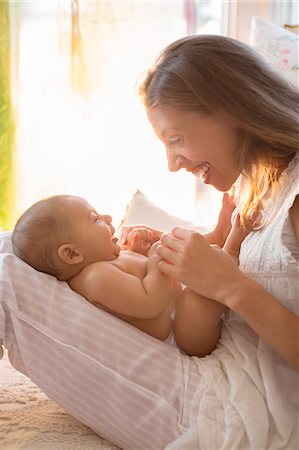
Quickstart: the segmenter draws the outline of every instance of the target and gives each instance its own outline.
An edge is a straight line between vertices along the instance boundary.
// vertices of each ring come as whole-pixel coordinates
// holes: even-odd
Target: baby
[[[16,255],[39,271],[54,275],[58,280],[67,281],[70,287],[95,305],[130,323],[144,332],[160,340],[167,340],[173,329],[173,312],[184,296],[193,297],[195,305],[201,305],[202,299],[196,294],[188,289],[184,289],[179,282],[161,272],[158,265],[160,259],[156,252],[159,242],[151,229],[139,228],[131,230],[127,237],[126,250],[121,250],[110,215],[101,215],[82,198],[66,195],[58,195],[35,203],[21,216],[15,227],[12,237],[13,248]],[[208,323],[211,316],[216,325],[212,341],[207,347],[204,343],[196,344],[196,337],[192,336],[184,338],[182,348],[186,353],[201,356],[210,352],[217,342],[219,336],[220,318],[224,310],[222,306],[205,298],[205,308],[200,307],[203,322]],[[227,251],[236,256],[245,234],[237,224],[232,229],[226,243]],[[175,314],[175,321],[179,327],[188,328],[183,302]],[[233,207],[224,204],[221,217],[230,217]],[[181,309],[184,322],[180,323]],[[177,339],[178,346],[181,340]]]

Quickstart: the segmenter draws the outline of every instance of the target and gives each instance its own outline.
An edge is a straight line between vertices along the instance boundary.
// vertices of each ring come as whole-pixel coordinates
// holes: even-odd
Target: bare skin
[[[177,228],[172,233],[162,236],[162,245],[156,250],[163,259],[159,264],[163,272],[175,277],[195,291],[200,293],[204,296],[212,298],[220,304],[234,311],[246,320],[250,327],[290,364],[299,370],[299,352],[298,337],[299,321],[298,317],[258,284],[240,271],[233,261],[222,249],[208,245],[206,239],[198,233]],[[289,212],[296,236],[299,230],[299,202],[298,196]],[[215,268],[212,273],[209,269],[211,267]]]
[[[148,257],[131,250],[122,250],[118,257],[110,261],[96,262],[86,267],[77,275],[68,281],[71,288],[86,298],[92,303],[128,322],[148,334],[163,341],[168,337],[173,325],[171,315],[175,304],[181,293],[181,285],[171,278],[163,274],[158,267],[159,258],[155,251],[154,244]]]
[[[174,329],[177,342],[186,353],[190,355],[195,354],[204,356],[210,353],[215,347],[219,339],[221,332],[221,319],[222,315],[227,309],[227,307],[213,300],[203,297],[190,289],[185,287],[182,295],[178,301],[176,307],[176,312],[174,324]],[[232,259],[237,266],[241,244],[249,232],[245,230],[240,226],[239,216],[237,216],[227,239],[224,244],[223,249]]]
[[[207,298],[203,297],[190,289],[185,287],[182,294],[177,300],[175,308],[174,329],[177,344],[189,355],[204,356],[208,354],[215,348],[221,333],[221,316],[227,309],[225,306]],[[232,258],[237,265],[241,243],[249,232],[241,227],[238,215],[231,228],[230,221],[231,215],[235,207],[231,198],[226,193],[223,198],[222,207],[218,222],[216,228],[211,232],[205,235],[206,239],[216,242],[219,246],[224,244],[223,248]],[[159,235],[158,230],[152,230],[145,227],[134,228],[132,227],[126,227],[127,236],[126,241],[126,245],[132,245],[135,250],[145,254],[148,247],[148,243],[156,239]]]
[[[299,347],[298,340],[299,318],[278,300],[254,281],[245,276],[225,253],[219,249],[208,246],[206,240],[202,235],[188,230],[174,229],[171,234],[162,237],[162,246],[157,250],[162,259],[159,265],[163,272],[175,277],[190,288],[205,297],[211,298],[233,310],[243,318],[253,330],[273,348],[286,362],[299,369]],[[213,186],[220,191],[230,190],[240,173],[238,151],[240,144],[237,123],[222,114],[203,115],[194,111],[187,111],[172,107],[160,106],[147,111],[149,120],[155,133],[165,146],[169,170],[176,171],[183,169],[202,177],[203,182]],[[298,195],[289,212],[291,222],[299,244],[299,202]]]
[[[163,275],[159,268],[160,257],[155,253],[160,244],[159,239],[162,234],[144,226],[136,228],[132,226],[127,232],[124,248],[117,257],[109,261],[96,262],[84,268],[75,276],[68,280],[70,286],[94,304],[110,312],[156,338],[165,340],[174,328],[177,344],[189,355],[203,356],[211,352],[217,343],[221,330],[221,315],[226,308],[211,300],[205,299],[189,289],[184,288],[172,278],[164,279]],[[226,193],[223,198],[222,207],[217,225],[206,237],[221,244],[225,241],[225,237],[229,234],[229,240],[225,245],[234,258],[238,254],[241,243],[245,236],[237,220],[231,229],[230,221],[231,215],[235,207],[232,198]],[[172,317],[175,308],[175,315],[174,324]]]
[[[173,329],[177,336],[177,341],[184,351],[191,355],[203,355],[209,353],[217,343],[220,327],[220,316],[223,308],[208,299],[202,309],[203,299],[190,290],[185,290],[180,281],[160,270],[161,257],[156,253],[161,244],[158,233],[145,227],[134,229],[127,234],[126,249],[122,250],[116,237],[111,216],[100,214],[82,198],[71,196],[54,196],[32,206],[19,221],[13,235],[14,244],[19,256],[37,269],[54,275],[60,280],[67,281],[71,288],[82,295],[91,303],[117,316],[157,339],[165,340]],[[225,234],[229,234],[228,250],[236,257],[244,236],[239,231],[239,226],[234,226],[231,231],[230,218],[235,207],[229,196],[225,194],[218,224],[211,235],[221,243],[225,238]],[[36,244],[32,246],[32,236],[38,236]],[[178,307],[173,327],[173,314],[177,305]],[[49,239],[48,223],[53,231]],[[194,313],[198,320],[194,322]]]

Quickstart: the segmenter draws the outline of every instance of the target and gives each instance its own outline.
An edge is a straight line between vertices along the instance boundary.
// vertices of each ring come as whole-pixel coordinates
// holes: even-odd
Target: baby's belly
[[[117,259],[112,261],[112,264],[124,271],[129,273],[139,278],[144,278],[146,271],[147,262],[148,258],[138,253],[128,250],[122,251]]]

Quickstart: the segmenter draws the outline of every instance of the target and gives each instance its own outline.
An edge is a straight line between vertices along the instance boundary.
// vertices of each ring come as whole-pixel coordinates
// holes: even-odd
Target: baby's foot
[[[224,243],[228,236],[231,230],[231,218],[232,214],[236,207],[234,201],[233,196],[228,194],[229,193],[224,193],[222,199],[222,206],[219,215],[218,221],[216,227],[216,231],[218,231],[223,243]]]
[[[235,219],[230,232],[227,238],[223,247],[223,250],[238,261],[241,245],[246,236],[249,234],[250,230],[243,227],[240,222],[240,215],[238,214]]]

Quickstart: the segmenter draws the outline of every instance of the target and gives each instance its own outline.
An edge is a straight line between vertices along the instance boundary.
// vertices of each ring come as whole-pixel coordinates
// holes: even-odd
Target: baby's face
[[[117,257],[120,251],[120,247],[117,242],[118,240],[114,235],[115,229],[112,225],[112,218],[108,215],[101,215],[83,199],[76,197],[72,197],[66,201],[68,202],[64,211],[67,215],[72,227],[71,234],[73,242],[79,251],[84,255],[85,261],[89,264],[100,261],[108,261]]]

